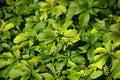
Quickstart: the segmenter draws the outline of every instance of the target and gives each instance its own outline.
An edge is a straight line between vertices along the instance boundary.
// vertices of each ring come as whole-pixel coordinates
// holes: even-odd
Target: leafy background
[[[116,80],[120,78],[120,20],[120,0],[28,0],[0,0],[0,80]]]

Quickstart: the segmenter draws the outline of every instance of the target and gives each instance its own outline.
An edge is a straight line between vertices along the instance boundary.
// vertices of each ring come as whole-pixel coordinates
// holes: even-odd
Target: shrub
[[[114,79],[115,80],[120,78],[120,20],[120,0],[28,0],[1,0],[0,3],[0,43],[0,79],[3,80],[110,80]]]

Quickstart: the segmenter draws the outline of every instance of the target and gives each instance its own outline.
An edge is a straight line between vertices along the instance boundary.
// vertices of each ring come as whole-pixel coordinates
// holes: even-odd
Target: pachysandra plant
[[[115,80],[120,79],[120,33],[120,10],[119,12],[120,6],[120,0],[28,0],[1,0],[0,3],[0,80]]]

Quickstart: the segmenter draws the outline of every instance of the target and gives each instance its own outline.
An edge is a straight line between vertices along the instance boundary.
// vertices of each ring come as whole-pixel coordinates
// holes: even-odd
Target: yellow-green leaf
[[[64,33],[64,36],[67,37],[72,37],[76,36],[77,32],[77,30],[72,29],[74,30],[70,29],[68,31],[67,29]]]
[[[16,49],[18,50],[14,50],[13,52],[14,56],[16,56],[18,59],[20,56],[20,50]]]
[[[95,61],[99,60],[103,55],[106,55],[104,54],[97,54],[99,55],[95,55],[94,60]]]
[[[120,77],[120,72],[117,72],[114,76],[114,80],[119,79]]]
[[[13,42],[16,43],[21,43],[19,42],[24,41],[28,39],[28,37],[29,39],[28,34],[22,33],[18,35],[14,38]]]
[[[100,68],[101,70],[102,68],[105,64],[108,57],[107,55],[105,56],[103,56],[103,57],[99,59],[100,60],[95,63],[96,67]]]
[[[56,49],[55,42],[51,42],[53,43],[49,43],[47,47],[48,53],[50,55],[56,51]]]
[[[98,53],[107,53],[105,48],[99,47],[97,48],[96,48],[94,52],[95,54]]]
[[[0,28],[3,29],[6,23],[7,22],[5,22],[2,20],[0,20],[1,21]]]
[[[95,28],[93,28],[90,33],[92,34],[90,35],[92,35],[98,32]]]
[[[90,76],[91,79],[95,79],[102,75],[104,73],[102,71],[98,70],[96,71],[94,71]]]
[[[9,23],[8,25],[7,23],[3,29],[3,31],[6,31],[12,28],[14,28],[14,24],[13,23]]]
[[[50,73],[42,73],[41,75],[43,76],[45,80],[54,80],[53,74],[52,76]]]

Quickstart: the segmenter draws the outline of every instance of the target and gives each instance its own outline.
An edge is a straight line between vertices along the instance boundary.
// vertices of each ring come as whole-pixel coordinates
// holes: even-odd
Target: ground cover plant
[[[120,78],[120,0],[0,0],[0,80],[119,80]]]

